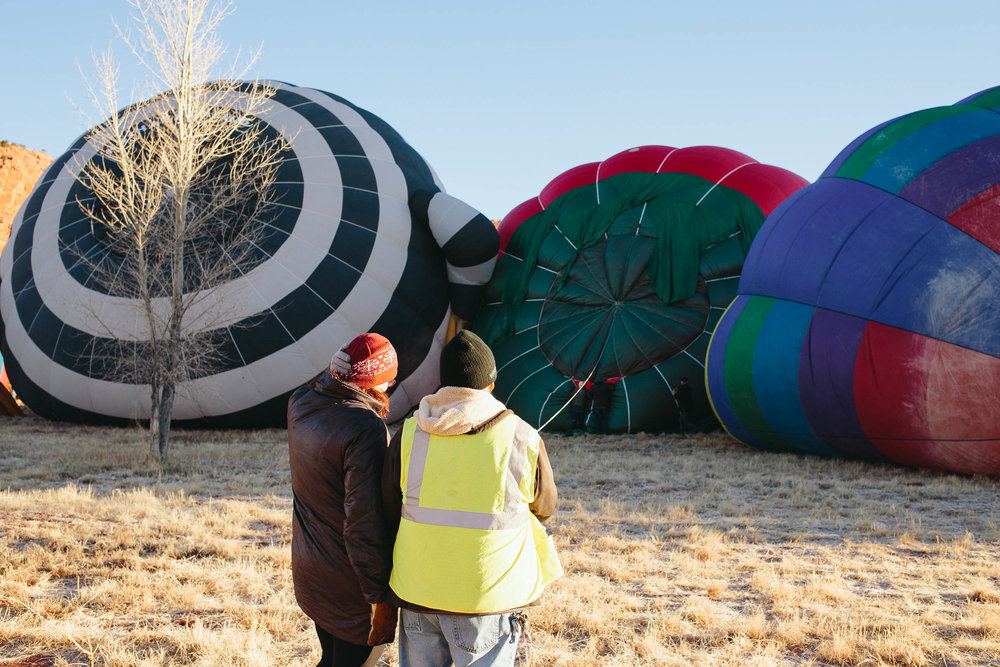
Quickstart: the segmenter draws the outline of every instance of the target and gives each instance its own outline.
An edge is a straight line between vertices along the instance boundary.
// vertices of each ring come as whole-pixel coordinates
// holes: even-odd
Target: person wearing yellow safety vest
[[[406,420],[391,440],[383,473],[383,503],[387,522],[398,521],[390,580],[390,598],[400,609],[399,657],[401,667],[513,665],[519,639],[526,628],[523,608],[537,601],[545,585],[563,574],[552,540],[541,523],[555,512],[557,493],[551,467],[540,434],[491,395],[497,371],[492,351],[477,335],[461,330],[442,350],[440,364],[442,388],[422,399],[414,416]]]

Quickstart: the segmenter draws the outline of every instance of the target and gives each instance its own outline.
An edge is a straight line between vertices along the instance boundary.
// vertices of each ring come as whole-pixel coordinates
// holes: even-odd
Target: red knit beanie
[[[344,349],[351,357],[351,367],[346,379],[362,388],[372,388],[395,379],[398,368],[397,354],[388,339],[378,334],[366,333],[358,336]]]

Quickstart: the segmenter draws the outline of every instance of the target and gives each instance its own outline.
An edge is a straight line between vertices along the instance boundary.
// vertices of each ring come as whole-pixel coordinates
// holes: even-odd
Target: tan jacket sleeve
[[[540,521],[544,522],[555,513],[557,502],[557,490],[551,465],[543,441],[539,438],[539,453],[536,468],[534,497],[528,508]]]

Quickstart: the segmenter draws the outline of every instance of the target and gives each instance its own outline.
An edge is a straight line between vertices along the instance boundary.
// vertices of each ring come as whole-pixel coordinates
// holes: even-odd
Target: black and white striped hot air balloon
[[[399,374],[391,398],[390,420],[399,418],[424,395],[437,389],[439,349],[444,345],[451,315],[471,321],[496,260],[499,239],[491,221],[468,205],[448,195],[430,166],[385,121],[339,97],[319,90],[269,82],[277,91],[262,121],[290,142],[278,174],[278,203],[253,268],[215,291],[211,297],[226,311],[224,364],[179,388],[173,414],[176,422],[209,426],[283,425],[289,392],[325,368],[333,352],[360,332],[374,331],[393,342],[399,356]],[[149,416],[149,387],[106,378],[87,356],[95,337],[138,341],[143,328],[134,303],[94,288],[78,258],[81,250],[98,260],[106,242],[78,206],[89,194],[75,175],[96,150],[85,134],[46,171],[16,217],[9,242],[0,256],[0,311],[2,354],[16,394],[35,412],[48,418],[77,421],[133,420]]]

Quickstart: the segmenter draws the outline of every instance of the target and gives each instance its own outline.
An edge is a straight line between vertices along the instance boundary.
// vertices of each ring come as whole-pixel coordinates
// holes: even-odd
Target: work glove
[[[348,353],[345,351],[346,345],[344,347],[337,351],[333,356],[329,365],[328,369],[331,374],[337,374],[345,377],[350,372],[351,366],[351,359]]]
[[[394,639],[396,629],[397,617],[397,608],[386,602],[383,602],[372,605],[371,630],[367,642],[368,646],[375,646],[381,644],[391,643]]]

